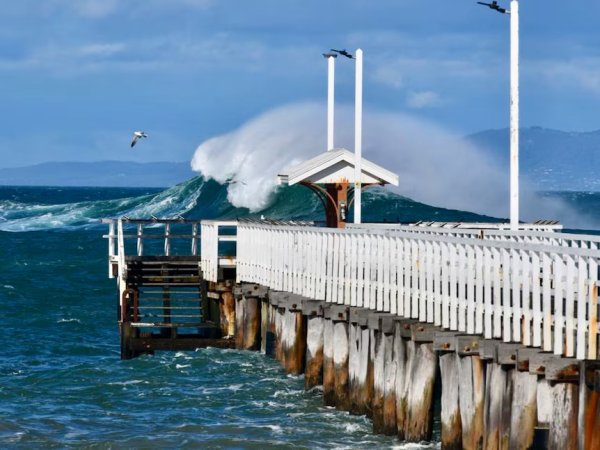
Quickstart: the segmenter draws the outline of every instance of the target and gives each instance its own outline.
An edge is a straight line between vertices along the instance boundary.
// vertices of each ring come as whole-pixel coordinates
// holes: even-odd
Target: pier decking
[[[123,357],[132,357],[145,350],[211,345],[207,339],[230,343],[241,349],[260,350],[279,359],[287,372],[304,375],[307,389],[322,383],[325,404],[373,417],[374,430],[414,441],[431,439],[435,399],[441,399],[442,448],[600,448],[600,365],[598,315],[600,237],[557,232],[555,224],[533,224],[518,232],[490,226],[386,225],[347,225],[345,229],[320,228],[307,224],[260,221],[221,222],[109,220],[109,273],[118,277]],[[159,240],[163,255],[143,256],[145,238]],[[176,289],[189,290],[192,305],[175,307]],[[126,240],[136,241],[136,255],[126,256]],[[157,286],[156,306],[141,307]],[[141,226],[164,228],[164,233],[144,234]],[[176,238],[188,255],[173,256]],[[187,227],[192,232],[173,234],[171,228]],[[129,235],[123,232],[124,223],[139,230]],[[230,254],[224,255],[225,245],[236,246]],[[189,326],[195,330],[192,338],[184,333]],[[223,336],[236,339],[217,340]]]

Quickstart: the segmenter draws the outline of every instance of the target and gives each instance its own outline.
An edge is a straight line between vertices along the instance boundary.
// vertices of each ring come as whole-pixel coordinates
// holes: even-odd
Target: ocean
[[[440,444],[403,444],[390,437],[372,435],[370,420],[324,407],[319,390],[304,392],[302,378],[286,376],[276,361],[256,353],[211,349],[188,352],[157,353],[126,361],[119,360],[115,281],[107,278],[107,242],[101,237],[107,230],[97,220],[104,217],[144,217],[237,218],[256,214],[273,218],[320,219],[320,204],[303,188],[284,188],[273,194],[269,208],[252,213],[227,202],[227,187],[198,177],[169,189],[0,187],[0,301],[5,316],[0,331],[0,448],[9,448],[299,448],[437,448]],[[381,190],[373,190],[364,194],[364,218],[371,221],[462,220],[491,220],[477,214],[431,207]],[[582,211],[600,211],[600,193],[568,194]]]

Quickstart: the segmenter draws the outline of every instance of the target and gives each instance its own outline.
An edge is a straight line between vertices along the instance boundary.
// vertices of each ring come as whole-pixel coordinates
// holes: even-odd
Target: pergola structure
[[[289,169],[278,175],[279,184],[295,185],[300,184],[308,187],[318,195],[323,204],[326,214],[326,223],[328,227],[339,228],[344,228],[347,220],[347,212],[353,202],[353,187],[358,180],[355,180],[355,154],[346,149],[341,148],[328,151]],[[376,185],[383,185],[387,184],[398,185],[398,175],[391,172],[363,158],[360,183],[363,188]]]

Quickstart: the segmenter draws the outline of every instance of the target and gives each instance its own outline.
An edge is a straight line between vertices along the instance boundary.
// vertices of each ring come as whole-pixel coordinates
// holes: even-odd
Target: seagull
[[[489,7],[489,8],[497,11],[504,14],[508,12],[507,11],[506,9],[499,6],[497,1],[495,0],[491,2],[493,3],[478,2],[480,1],[476,2],[481,5]]]
[[[331,49],[331,51],[335,52],[350,59],[352,59],[354,58],[352,54],[351,54],[345,49],[341,50]]]
[[[134,147],[139,139],[142,138],[147,138],[147,136],[145,132],[141,131],[135,131],[133,134],[133,138],[131,142],[131,147]]]

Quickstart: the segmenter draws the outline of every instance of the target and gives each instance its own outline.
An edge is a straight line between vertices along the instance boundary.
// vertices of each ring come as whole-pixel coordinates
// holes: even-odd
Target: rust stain
[[[584,450],[595,450],[600,449],[600,433],[597,431],[600,430],[600,392],[591,392],[588,396],[587,404],[585,409],[584,426]]]

